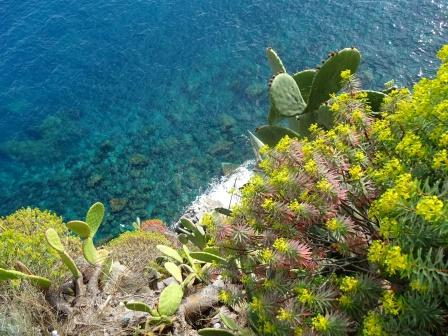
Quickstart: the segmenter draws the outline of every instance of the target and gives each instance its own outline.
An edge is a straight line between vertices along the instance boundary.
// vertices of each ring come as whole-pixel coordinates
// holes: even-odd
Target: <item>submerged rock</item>
[[[113,213],[122,211],[124,209],[128,202],[128,200],[124,198],[114,198],[110,200],[109,203],[111,210]]]

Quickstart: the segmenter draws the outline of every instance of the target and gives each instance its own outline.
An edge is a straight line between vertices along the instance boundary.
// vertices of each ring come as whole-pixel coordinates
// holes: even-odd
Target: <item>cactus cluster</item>
[[[101,254],[96,249],[94,245],[93,239],[98,229],[102,222],[104,217],[105,209],[103,203],[97,202],[91,206],[87,213],[85,221],[77,220],[71,221],[67,223],[67,227],[79,236],[82,240],[82,248],[85,259],[93,266],[97,265],[101,260]]]
[[[257,128],[256,135],[261,142],[270,146],[276,145],[280,139],[286,135],[290,137],[301,137],[309,135],[308,127],[312,124],[317,124],[326,128],[331,128],[334,119],[331,112],[325,103],[336,93],[342,89],[344,84],[340,76],[342,71],[349,70],[351,74],[356,74],[361,58],[360,52],[354,48],[348,48],[335,52],[330,53],[328,58],[319,68],[303,70],[292,75],[288,74],[280,58],[272,48],[268,48],[266,54],[273,73],[269,86],[270,110],[268,116],[268,124]],[[386,93],[369,90],[365,93],[373,111],[377,112]],[[278,126],[286,118],[288,127]]]
[[[97,251],[93,243],[93,238],[103,219],[104,215],[104,207],[102,203],[95,203],[89,210],[87,214],[86,222],[80,221],[72,221],[66,224],[69,228],[80,236],[83,241],[82,246],[85,259],[92,265],[97,266],[101,263],[101,275],[102,279],[108,275],[110,271],[112,263],[112,259],[108,257],[108,254],[106,250]],[[56,230],[50,227],[45,233],[45,237],[48,244],[58,255],[62,262],[70,271],[76,281],[82,282],[83,277],[81,272],[74,261],[66,251]],[[0,268],[0,280],[7,280],[22,279],[27,280],[44,290],[48,290],[52,284],[49,279],[32,274],[25,265],[17,261],[16,266],[17,270],[9,270]]]
[[[124,301],[125,307],[131,310],[145,312],[150,314],[148,321],[148,323],[157,325],[158,330],[161,331],[166,327],[172,324],[175,319],[174,315],[180,306],[184,294],[183,289],[179,284],[169,284],[161,293],[157,307],[153,308],[142,302],[136,301]]]
[[[179,252],[172,248],[164,245],[157,245],[156,248],[166,256],[162,258],[163,265],[166,270],[183,288],[187,287],[195,281],[196,279],[202,282],[206,282],[207,280],[206,274],[213,262],[217,262],[225,260],[206,248],[200,252],[191,252],[186,245],[182,245],[182,257]]]
[[[185,218],[181,218],[179,226],[176,228],[179,233],[178,238],[181,243],[185,244],[189,241],[194,245],[200,249],[203,249],[206,245],[209,238],[206,234],[202,226],[194,223],[189,220]]]

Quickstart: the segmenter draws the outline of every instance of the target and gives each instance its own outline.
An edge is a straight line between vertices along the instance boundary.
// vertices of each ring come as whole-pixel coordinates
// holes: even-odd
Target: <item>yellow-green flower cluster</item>
[[[402,308],[402,302],[398,300],[397,299],[394,292],[391,290],[387,290],[383,292],[382,300],[382,304],[384,311],[386,314],[397,315],[399,314]]]
[[[319,332],[327,332],[330,326],[330,322],[328,318],[320,314],[317,315],[317,316],[312,319],[312,325],[313,329]]]
[[[297,299],[300,303],[305,304],[312,304],[315,298],[313,293],[312,293],[306,288],[298,288],[296,291],[297,295]]]
[[[276,317],[279,321],[289,321],[293,319],[294,317],[293,313],[290,311],[283,308],[280,308]]]
[[[225,304],[229,304],[231,301],[232,296],[231,295],[228,291],[225,290],[221,290],[218,295],[219,300],[223,303]]]
[[[363,336],[388,336],[388,335],[385,331],[382,325],[382,322],[380,317],[377,313],[370,311],[364,320]]]
[[[266,248],[261,251],[260,256],[261,260],[265,263],[270,263],[273,261],[274,257],[274,253],[271,249],[267,248]]]
[[[443,212],[444,205],[442,201],[436,196],[423,196],[419,201],[416,206],[416,213],[424,218],[426,221],[431,222],[436,221],[442,216]]]
[[[293,140],[286,135],[277,143],[276,148],[275,146],[276,151],[284,153],[288,151],[291,145],[291,140]]]
[[[288,252],[289,250],[289,246],[288,241],[284,238],[277,238],[274,242],[273,247],[274,249],[283,254]]]
[[[316,184],[316,188],[325,193],[332,191],[332,187],[333,188],[331,184],[328,180],[324,179],[320,179]]]
[[[350,166],[349,173],[350,177],[354,180],[359,180],[364,176],[364,172],[361,166],[359,165],[355,165],[351,167]]]
[[[349,69],[342,71],[340,74],[341,79],[344,81],[346,81],[350,79],[351,74],[351,70]]]
[[[359,280],[351,276],[345,276],[342,280],[340,285],[340,289],[341,291],[346,293],[349,292],[355,292],[357,289],[359,285]]]
[[[368,255],[368,259],[370,262],[377,263],[385,267],[386,271],[391,275],[398,273],[402,273],[409,270],[411,266],[409,261],[407,255],[402,253],[400,246],[391,246],[384,242],[374,240],[369,248]]]

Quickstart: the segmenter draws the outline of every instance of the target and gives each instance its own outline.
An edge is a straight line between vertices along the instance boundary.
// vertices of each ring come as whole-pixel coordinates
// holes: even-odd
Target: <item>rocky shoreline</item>
[[[239,200],[238,193],[234,192],[247,183],[253,174],[254,161],[250,160],[244,163],[228,174],[219,178],[212,180],[205,192],[198,196],[196,198],[186,209],[180,218],[186,218],[197,223],[204,213],[209,212],[217,208],[223,208],[228,209]],[[178,226],[180,219],[171,226],[174,231]]]

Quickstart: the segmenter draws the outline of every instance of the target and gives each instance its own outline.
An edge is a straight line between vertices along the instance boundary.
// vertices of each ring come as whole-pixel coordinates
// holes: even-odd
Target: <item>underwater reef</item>
[[[105,335],[270,336],[297,335],[336,336],[445,335],[448,328],[448,261],[447,257],[448,221],[448,44],[436,53],[441,63],[434,78],[422,78],[410,89],[388,82],[381,91],[363,90],[357,75],[362,53],[355,48],[347,48],[331,53],[318,69],[289,73],[278,53],[270,47],[265,51],[273,73],[268,90],[270,105],[266,123],[249,136],[256,158],[251,171],[244,166],[225,177],[192,205],[193,219],[180,218],[174,234],[159,220],[135,220],[133,229],[104,244],[93,244],[104,222],[106,209],[102,202],[92,204],[82,218],[63,223],[62,218],[48,211],[26,208],[0,219],[0,333],[7,335]],[[110,205],[110,211],[122,211],[127,205],[126,199],[116,198]],[[145,157],[137,155],[131,163],[145,165]]]
[[[87,4],[74,2],[62,7],[58,1],[28,1],[0,3],[0,10],[5,14],[0,32],[0,40],[5,47],[0,52],[0,185],[0,215],[6,215],[25,205],[54,210],[66,220],[82,216],[88,206],[97,201],[103,202],[108,211],[96,239],[107,240],[130,228],[136,218],[160,218],[170,224],[176,221],[190,203],[207,188],[210,181],[223,173],[222,164],[239,164],[253,158],[247,130],[253,130],[265,116],[268,105],[267,84],[270,72],[262,52],[266,46],[273,46],[282,57],[288,71],[317,67],[325,55],[333,50],[354,44],[363,51],[363,63],[357,75],[365,88],[381,89],[384,82],[394,79],[398,85],[408,85],[423,75],[434,74],[436,63],[432,56],[446,37],[447,4],[435,1],[394,1],[364,2],[321,0],[265,2],[256,0],[247,2],[223,1],[123,2],[119,4],[103,0]]]

